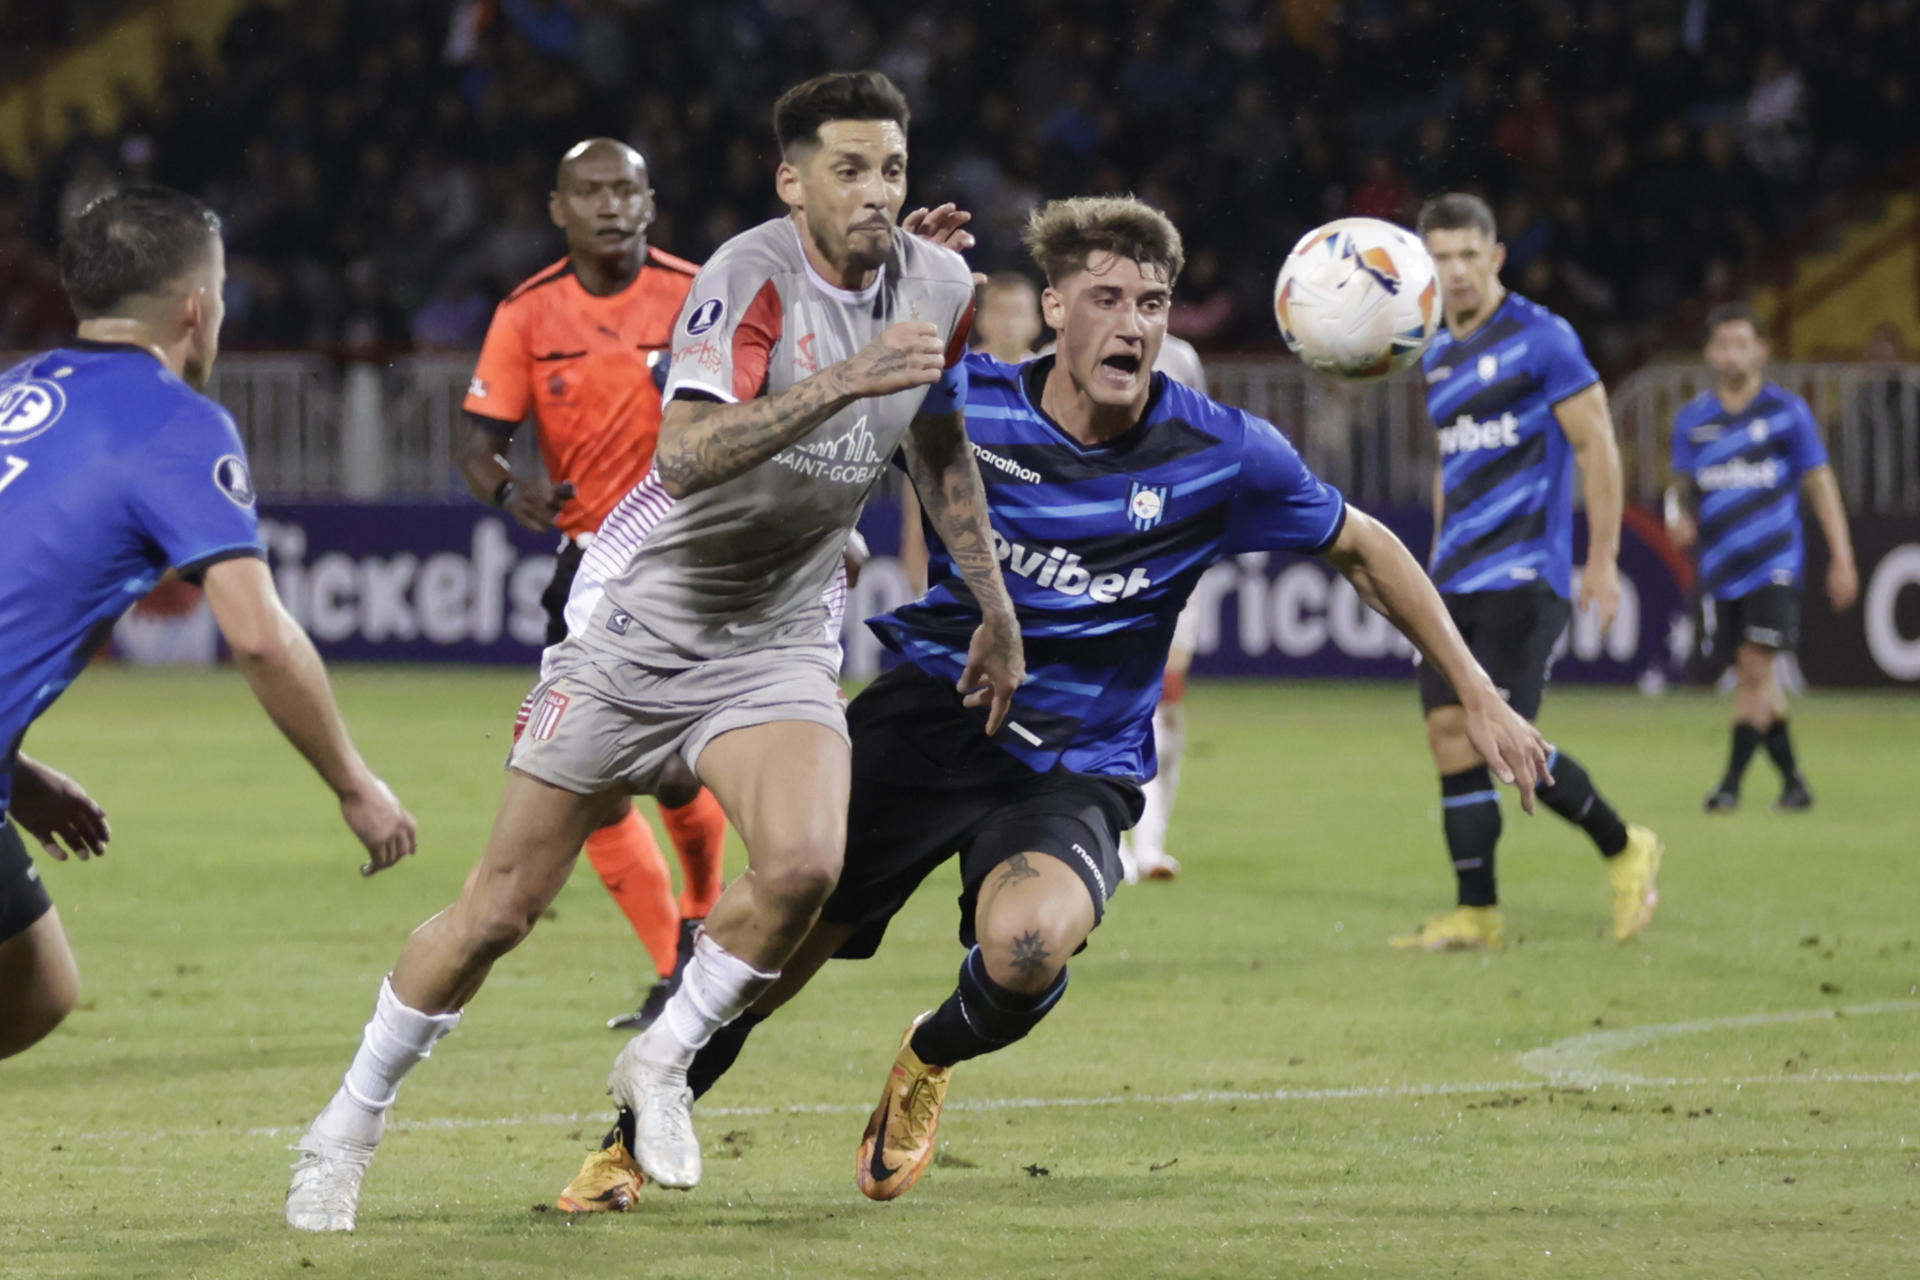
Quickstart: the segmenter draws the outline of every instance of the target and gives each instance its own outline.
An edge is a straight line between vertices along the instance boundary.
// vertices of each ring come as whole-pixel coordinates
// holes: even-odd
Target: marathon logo
[[[1771,458],[1758,463],[1741,457],[1730,461],[1701,468],[1696,474],[1696,482],[1702,491],[1709,492],[1731,489],[1771,489],[1778,486],[1782,478],[1782,466],[1778,459]]]
[[[1462,413],[1453,423],[1439,430],[1439,448],[1442,456],[1492,449],[1517,447],[1520,442],[1518,435],[1518,419],[1511,411],[1498,418],[1480,422]]]
[[[972,448],[977,458],[989,466],[1005,474],[1023,482],[1036,484],[1044,482],[1042,476],[1036,471],[989,451],[977,443],[973,443]]]
[[[1036,586],[1070,596],[1087,596],[1099,603],[1111,603],[1137,595],[1152,585],[1152,581],[1143,568],[1133,567],[1128,573],[1111,572],[1094,575],[1082,566],[1081,556],[1056,545],[1049,550],[1031,549],[1009,541],[996,530],[992,534],[996,556],[1009,573],[1031,580]]]

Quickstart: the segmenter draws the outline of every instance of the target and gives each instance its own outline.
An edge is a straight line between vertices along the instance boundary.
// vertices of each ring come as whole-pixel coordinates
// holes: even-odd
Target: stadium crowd
[[[1574,320],[1602,361],[1623,352],[1687,297],[1726,290],[1736,270],[1801,223],[1821,192],[1843,191],[1882,172],[1920,136],[1910,79],[1915,0],[1644,4],[1621,0],[1526,0],[1497,10],[1430,0],[1147,0],[1123,10],[1091,0],[986,0],[957,9],[887,0],[460,0],[313,0],[288,9],[258,2],[235,17],[212,66],[180,47],[155,102],[133,104],[110,137],[79,126],[28,175],[0,175],[0,349],[48,345],[71,326],[47,258],[63,221],[112,184],[153,178],[203,195],[228,222],[231,262],[229,346],[367,351],[477,347],[495,299],[561,250],[543,209],[557,155],[582,135],[621,134],[646,152],[661,199],[653,242],[695,260],[771,211],[769,103],[788,82],[828,67],[880,66],[914,102],[915,195],[958,200],[978,213],[982,269],[1020,265],[1014,227],[1040,198],[1129,189],[1170,211],[1192,241],[1173,329],[1205,348],[1271,342],[1270,273],[1301,230],[1350,211],[1409,221],[1421,196],[1455,186],[1481,190],[1496,206],[1510,254],[1506,280]]]

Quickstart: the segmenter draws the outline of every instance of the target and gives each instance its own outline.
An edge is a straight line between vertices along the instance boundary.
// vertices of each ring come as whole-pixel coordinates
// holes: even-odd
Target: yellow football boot
[[[927,1066],[911,1048],[912,1035],[932,1011],[917,1017],[907,1029],[880,1102],[868,1122],[857,1154],[856,1183],[863,1194],[874,1200],[890,1200],[904,1194],[916,1183],[932,1160],[940,1115],[953,1068]]]
[[[1391,938],[1389,946],[1397,950],[1453,951],[1458,950],[1500,950],[1505,946],[1503,915],[1497,906],[1460,906],[1426,920],[1415,933]]]
[[[556,1207],[567,1213],[622,1212],[630,1209],[637,1203],[645,1178],[630,1150],[624,1134],[632,1122],[629,1114],[623,1112],[619,1123],[609,1135],[605,1145],[587,1156],[580,1170],[556,1199]]]
[[[1638,936],[1650,922],[1659,901],[1657,874],[1663,858],[1664,845],[1650,829],[1636,824],[1628,826],[1628,842],[1625,849],[1607,862],[1608,877],[1611,889],[1613,936],[1617,942],[1627,942]]]

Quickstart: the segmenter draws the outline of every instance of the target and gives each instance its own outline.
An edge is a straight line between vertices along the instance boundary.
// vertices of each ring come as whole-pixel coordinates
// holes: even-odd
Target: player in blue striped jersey
[[[891,918],[932,870],[957,855],[963,883],[961,941],[968,949],[953,993],[910,1025],[860,1148],[856,1181],[867,1196],[889,1200],[910,1188],[928,1164],[952,1065],[1010,1045],[1033,1029],[1067,988],[1067,959],[1086,942],[1120,881],[1119,836],[1140,814],[1140,782],[1155,772],[1152,720],[1176,617],[1207,567],[1238,551],[1293,549],[1322,554],[1463,688],[1468,733],[1530,806],[1532,785],[1548,754],[1544,739],[1509,708],[1471,655],[1416,561],[1392,534],[1313,476],[1273,425],[1213,401],[1153,370],[1183,252],[1172,222],[1137,199],[1058,200],[1033,214],[1026,241],[1050,282],[1042,303],[1060,337],[1057,354],[1014,366],[977,353],[965,360],[968,431],[988,498],[995,547],[1020,624],[1029,673],[1002,728],[991,738],[955,690],[981,613],[945,548],[930,538],[932,588],[920,600],[871,621],[882,640],[909,660],[868,687],[849,707],[854,766],[847,855],[840,883],[813,931],[754,1010],[717,1033],[689,1067],[688,1086],[704,1093],[733,1062],[752,1027],[795,993],[830,956],[871,956]]]
[[[1702,609],[1701,645],[1717,668],[1732,663],[1738,679],[1730,758],[1726,772],[1704,803],[1709,813],[1737,808],[1742,778],[1755,750],[1764,744],[1783,777],[1777,810],[1805,810],[1813,796],[1799,770],[1789,735],[1785,697],[1775,677],[1776,656],[1796,646],[1804,557],[1799,495],[1804,487],[1831,551],[1825,588],[1836,612],[1850,607],[1858,593],[1858,579],[1841,495],[1810,408],[1803,399],[1763,376],[1768,352],[1752,307],[1730,302],[1709,314],[1705,355],[1717,384],[1681,408],[1674,424],[1667,522],[1678,546],[1696,546]]]
[[[1456,192],[1426,202],[1417,224],[1440,273],[1446,324],[1423,357],[1429,412],[1439,430],[1440,462],[1434,485],[1436,533],[1430,571],[1457,625],[1515,710],[1532,721],[1538,714],[1554,647],[1571,617],[1574,468],[1583,472],[1589,529],[1589,558],[1579,577],[1579,604],[1596,611],[1603,630],[1617,611],[1622,475],[1604,388],[1569,324],[1537,304],[1505,290],[1497,275],[1504,258],[1491,211],[1480,198]],[[1458,886],[1457,907],[1428,919],[1415,933],[1391,940],[1398,949],[1499,948],[1505,940],[1495,874],[1495,852],[1502,826],[1499,802],[1483,760],[1464,732],[1464,713],[1445,675],[1426,662],[1419,673],[1430,747],[1440,777],[1444,834]],[[1577,761],[1561,751],[1553,757],[1553,783],[1539,792],[1551,809],[1585,829],[1607,862],[1614,938],[1624,942],[1645,929],[1657,901],[1656,876],[1662,848],[1652,831],[1624,823]]]
[[[343,815],[379,869],[414,851],[414,821],[353,749],[310,642],[279,603],[264,560],[244,450],[231,417],[201,392],[217,353],[225,269],[218,219],[196,200],[163,188],[137,188],[100,198],[79,213],[58,250],[63,282],[80,323],[77,340],[0,373],[0,621],[0,1058],[25,1049],[56,1027],[74,1005],[78,976],[60,921],[9,817],[35,836],[50,856],[65,859],[56,837],[81,858],[102,852],[108,833],[101,809],[70,779],[20,753],[28,728],[79,675],[118,619],[170,570],[201,585],[237,662],[270,716],[340,797]]]

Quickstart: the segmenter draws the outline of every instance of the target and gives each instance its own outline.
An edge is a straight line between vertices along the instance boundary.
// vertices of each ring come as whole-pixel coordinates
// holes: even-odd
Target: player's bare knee
[[[756,896],[776,902],[785,914],[812,916],[829,897],[838,882],[844,854],[841,842],[809,841],[790,844],[776,856],[767,858],[764,865],[754,869]]]
[[[978,940],[989,977],[1006,988],[1035,995],[1051,986],[1075,950],[1085,941],[1092,922],[1076,912],[1041,908],[996,911],[992,920],[978,924]]]

